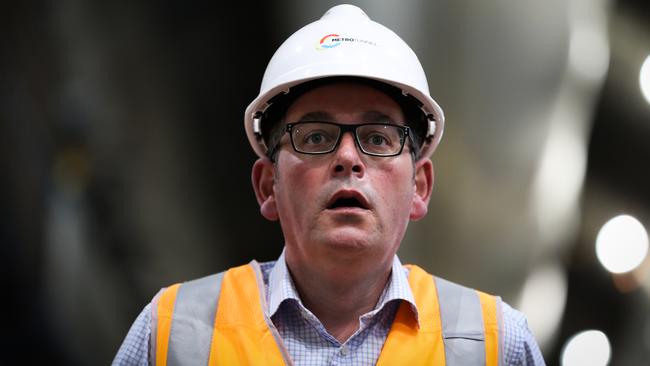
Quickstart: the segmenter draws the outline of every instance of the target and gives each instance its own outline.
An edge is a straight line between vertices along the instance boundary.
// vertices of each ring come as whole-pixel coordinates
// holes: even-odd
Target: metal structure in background
[[[2,215],[0,235],[5,286],[12,294],[4,305],[12,316],[0,341],[9,363],[48,362],[67,364],[107,364],[137,313],[161,286],[215,272],[251,259],[274,260],[283,243],[279,228],[260,217],[249,181],[253,157],[240,121],[246,104],[257,94],[263,70],[274,49],[293,32],[337,2],[284,1],[220,5],[209,1],[141,3],[68,0],[54,4],[13,4],[2,15],[4,57],[0,58],[1,139],[0,152]],[[416,51],[427,73],[432,96],[443,106],[447,120],[445,138],[433,157],[437,177],[428,218],[412,224],[400,251],[403,262],[414,262],[438,275],[498,294],[525,312],[551,366],[589,339],[611,346],[611,365],[640,365],[650,357],[650,261],[624,274],[609,273],[598,262],[594,247],[598,231],[608,219],[625,212],[650,227],[650,162],[650,105],[643,100],[638,85],[639,66],[650,52],[650,18],[648,2],[628,0],[519,1],[368,1],[354,1],[374,19],[394,30]],[[27,355],[16,350],[33,348],[34,341],[43,347]]]

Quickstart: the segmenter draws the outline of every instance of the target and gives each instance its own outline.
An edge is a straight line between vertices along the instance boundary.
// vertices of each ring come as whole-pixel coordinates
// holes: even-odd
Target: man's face
[[[267,163],[267,176],[273,175],[265,200],[272,209],[266,211],[262,204],[262,211],[269,220],[279,218],[285,238],[286,259],[289,264],[308,265],[323,270],[334,270],[340,266],[389,265],[404,235],[409,219],[418,219],[424,216],[431,188],[432,170],[430,161],[426,159],[414,164],[409,153],[410,146],[407,141],[401,154],[393,157],[376,157],[363,154],[356,145],[352,133],[344,133],[335,152],[322,155],[306,155],[294,151],[287,133],[282,138],[276,165],[270,173]],[[404,116],[398,104],[384,93],[365,85],[350,83],[335,83],[313,89],[299,97],[288,109],[285,116],[285,122],[319,121],[354,124],[374,122],[404,124]]]

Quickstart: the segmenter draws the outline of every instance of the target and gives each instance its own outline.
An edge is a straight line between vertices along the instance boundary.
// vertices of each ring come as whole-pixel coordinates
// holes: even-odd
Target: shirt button
[[[343,345],[340,350],[341,355],[343,356],[347,356],[349,353],[349,347],[347,345]]]

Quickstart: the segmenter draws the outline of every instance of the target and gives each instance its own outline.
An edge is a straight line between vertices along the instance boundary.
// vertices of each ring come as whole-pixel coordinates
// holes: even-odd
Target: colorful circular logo
[[[320,47],[328,49],[336,47],[340,45],[341,44],[341,40],[339,35],[337,34],[328,34],[321,38],[319,44]]]

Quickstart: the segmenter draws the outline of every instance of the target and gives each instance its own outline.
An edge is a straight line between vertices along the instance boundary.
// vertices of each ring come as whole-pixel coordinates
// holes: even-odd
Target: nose
[[[341,140],[334,154],[332,168],[334,175],[344,175],[353,174],[362,177],[365,172],[365,166],[361,156],[362,154],[358,149],[353,134],[350,132],[346,132],[341,136]]]

